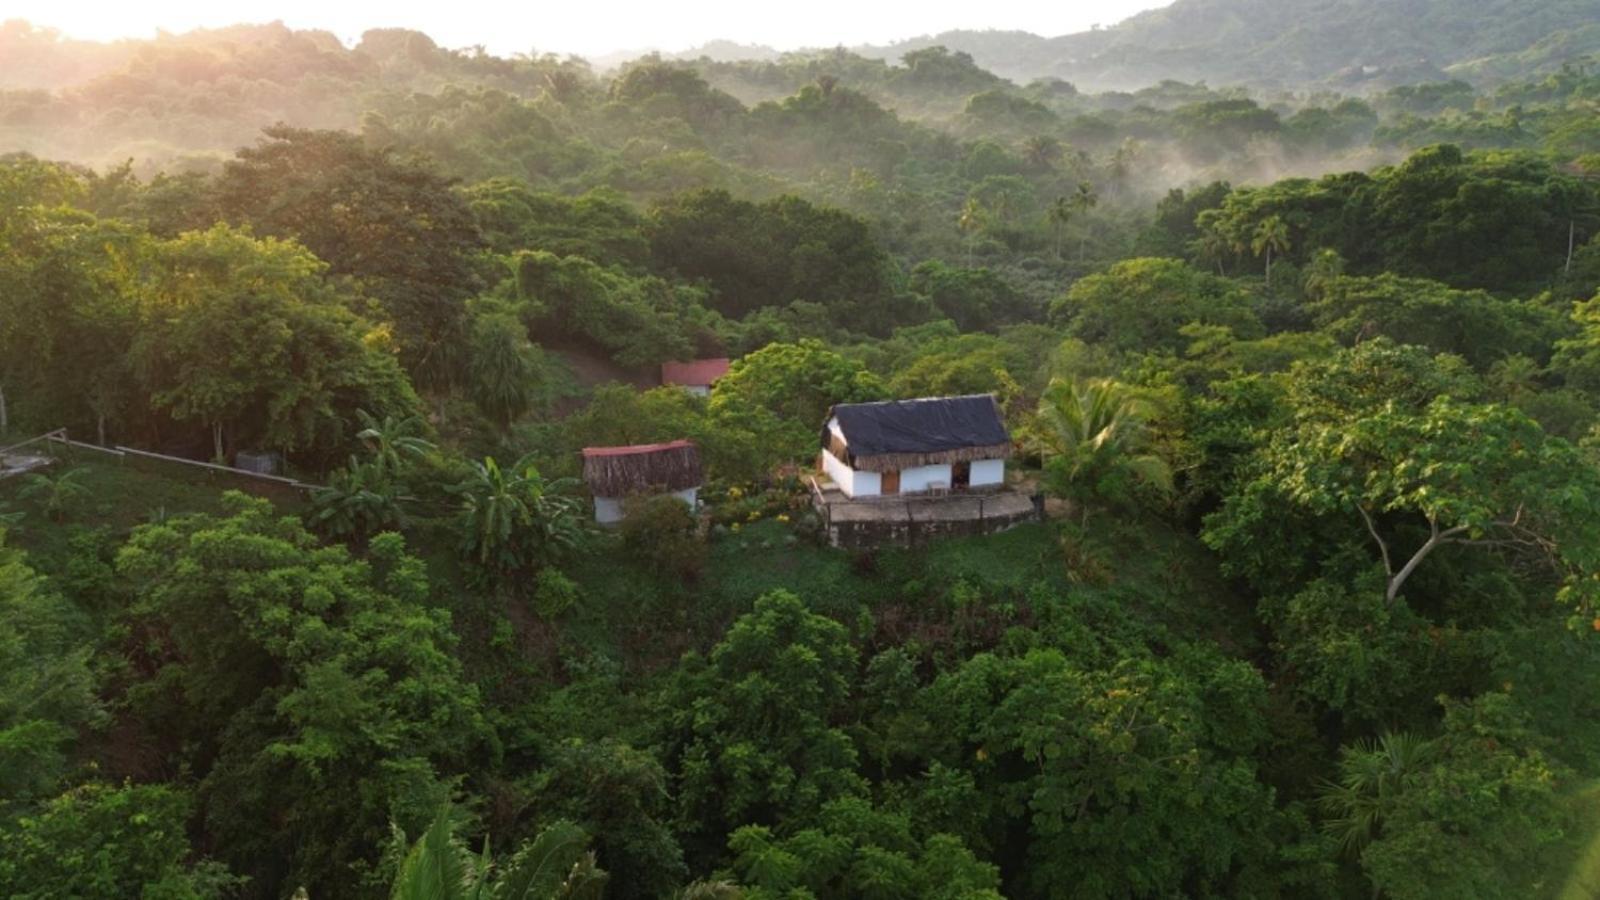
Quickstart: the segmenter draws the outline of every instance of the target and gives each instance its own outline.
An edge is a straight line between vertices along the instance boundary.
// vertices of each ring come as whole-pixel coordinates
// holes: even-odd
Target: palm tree
[[[1031,442],[1044,461],[1046,486],[1054,494],[1084,502],[1087,517],[1087,503],[1123,493],[1134,484],[1170,494],[1174,476],[1166,461],[1151,451],[1154,439],[1149,423],[1153,409],[1126,386],[1110,379],[1072,380],[1055,379],[1046,389],[1040,401]]]
[[[967,264],[970,269],[973,263],[974,244],[978,233],[982,230],[986,223],[987,215],[981,203],[974,197],[969,197],[964,204],[958,221],[958,225],[962,232],[968,234],[968,245]]]
[[[1386,733],[1375,742],[1363,741],[1343,750],[1339,766],[1339,780],[1326,784],[1320,803],[1328,818],[1324,826],[1337,840],[1342,851],[1352,856],[1358,855],[1381,831],[1383,823],[1398,799],[1437,756],[1437,744],[1407,733]]]
[[[528,456],[517,461],[510,469],[502,469],[493,457],[487,457],[480,463],[473,463],[473,474],[454,489],[462,498],[459,526],[462,533],[463,551],[481,565],[494,571],[507,572],[527,566],[551,562],[574,551],[587,534],[581,509],[575,498],[561,494],[577,485],[573,478],[546,482]]]
[[[1195,251],[1200,257],[1212,260],[1215,263],[1219,276],[1227,277],[1223,262],[1234,249],[1232,242],[1221,230],[1213,225],[1202,229],[1193,246]]]
[[[1127,138],[1113,154],[1109,162],[1108,169],[1113,186],[1120,192],[1121,187],[1130,174],[1142,151],[1140,144],[1132,138]]]
[[[1042,171],[1050,171],[1063,154],[1063,148],[1059,139],[1046,135],[1029,137],[1023,144],[1023,157],[1030,167]]]
[[[391,892],[391,900],[559,900],[599,900],[608,877],[596,864],[594,854],[585,850],[589,836],[579,827],[567,822],[555,822],[522,846],[503,867],[492,860],[486,843],[481,854],[471,854],[455,835],[449,807],[444,808],[401,861]]]
[[[1052,204],[1047,215],[1056,235],[1056,253],[1059,261],[1062,257],[1062,245],[1065,232],[1074,214],[1074,205],[1072,200],[1065,196],[1060,196]]]
[[[406,459],[421,459],[434,450],[436,446],[419,435],[425,433],[426,427],[421,418],[416,415],[401,417],[390,414],[380,420],[364,410],[356,410],[364,429],[356,435],[368,448],[380,473],[392,476],[399,473]]]
[[[53,477],[44,473],[32,473],[24,476],[23,485],[17,493],[19,499],[36,503],[44,513],[57,523],[63,522],[67,513],[77,502],[91,493],[90,487],[83,483],[88,474],[85,468],[73,468]]]
[[[1282,254],[1288,252],[1291,246],[1289,228],[1281,217],[1274,214],[1258,224],[1253,234],[1251,249],[1257,256],[1265,254],[1266,262],[1265,278],[1267,288],[1271,290],[1271,277],[1274,253]]]
[[[1087,181],[1080,181],[1072,198],[1072,205],[1075,211],[1081,214],[1086,214],[1098,204],[1099,198],[1092,184]],[[1080,230],[1080,252],[1079,257],[1080,263],[1086,254],[1087,235],[1087,228]]]

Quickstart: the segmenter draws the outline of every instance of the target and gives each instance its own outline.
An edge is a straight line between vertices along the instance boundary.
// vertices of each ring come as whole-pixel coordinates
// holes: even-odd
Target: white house
[[[1005,460],[1011,456],[1012,442],[993,396],[982,395],[834,405],[821,432],[821,468],[848,498],[924,494],[1001,488],[1005,482]]]
[[[697,501],[697,492],[703,481],[702,469],[697,447],[690,441],[680,440],[667,443],[625,446],[587,448],[583,450],[583,477],[594,498],[596,520],[603,524],[612,524],[623,520],[627,500],[633,497],[657,493],[668,493],[695,508]]]

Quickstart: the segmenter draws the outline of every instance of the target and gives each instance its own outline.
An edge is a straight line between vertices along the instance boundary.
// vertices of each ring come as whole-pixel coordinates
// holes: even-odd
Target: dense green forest
[[[577,59],[445,50],[417,32],[371,31],[353,48],[326,34],[259,25],[102,46],[12,21],[0,36],[0,448],[61,428],[80,441],[231,464],[242,452],[276,454],[312,491],[68,448],[40,470],[0,480],[0,896],[114,898],[606,897],[627,898],[1582,898],[1600,883],[1600,59],[1547,53],[1552,22],[1599,27],[1575,2],[1519,11],[1426,5],[1455,25],[1433,36],[1484,64],[1340,89],[1265,70],[1252,89],[1159,79],[1125,92],[998,76],[960,49],[920,45],[893,61],[844,49],[754,59],[645,57],[604,73]],[[848,552],[827,546],[804,484],[832,403],[992,392],[1017,444],[1012,478],[1047,497],[1045,519],[996,535]],[[706,468],[703,514],[669,498],[635,498],[620,528],[597,529],[580,480],[580,448],[682,439],[698,443]],[[705,399],[657,382],[661,362],[726,355],[733,366]],[[1091,39],[1117,41],[1198,9],[1255,18],[1259,3],[1189,0]],[[1301,55],[1274,12],[1236,66]],[[1374,4],[1338,3],[1323,24],[1339,30]]]

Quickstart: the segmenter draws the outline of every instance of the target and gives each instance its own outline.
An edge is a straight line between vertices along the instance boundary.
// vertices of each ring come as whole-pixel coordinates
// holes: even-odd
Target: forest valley
[[[447,51],[414,32],[372,31],[352,50],[326,35],[265,25],[102,47],[8,22],[0,46],[34,82],[0,90],[0,150],[0,203],[0,446],[64,427],[75,439],[230,463],[240,451],[275,453],[316,490],[258,496],[80,451],[0,484],[0,896],[106,898],[614,897],[625,898],[1591,897],[1600,862],[1600,72],[1590,61],[1486,82],[1434,81],[1345,96],[1163,82],[1133,93],[1082,93],[1062,80],[1016,85],[939,46],[888,63],[839,50],[754,63],[643,58],[607,74],[570,59]],[[803,485],[826,411],[837,402],[992,392],[1016,441],[1018,475],[1050,498],[1048,520],[993,536],[849,553],[824,546]],[[583,446],[695,440],[707,469],[704,516],[669,498],[637,498],[619,528],[597,529],[577,476]],[[735,361],[707,398],[652,384],[661,362],[725,356]]]

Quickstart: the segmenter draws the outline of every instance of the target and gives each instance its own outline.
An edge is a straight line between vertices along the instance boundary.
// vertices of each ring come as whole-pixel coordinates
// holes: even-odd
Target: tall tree
[[[358,137],[343,132],[306,130],[277,125],[267,128],[257,146],[244,148],[225,167],[216,187],[222,210],[228,221],[252,226],[258,233],[296,239],[329,264],[331,275],[350,278],[377,302],[378,318],[392,326],[406,369],[430,385],[451,378],[458,362],[466,328],[466,302],[477,285],[470,259],[481,243],[472,212],[447,179],[420,163],[366,147]]]

